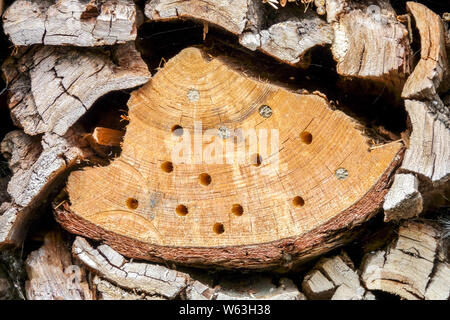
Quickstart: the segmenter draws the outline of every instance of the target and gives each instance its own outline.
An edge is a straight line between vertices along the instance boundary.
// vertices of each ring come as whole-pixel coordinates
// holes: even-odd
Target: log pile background
[[[189,300],[260,299],[339,299],[343,300],[402,299],[448,300],[450,296],[450,213],[449,209],[450,145],[450,75],[448,61],[450,55],[449,8],[439,2],[429,1],[410,2],[381,0],[367,1],[338,0],[316,1],[206,1],[206,7],[221,10],[207,10],[197,1],[174,2],[162,0],[136,1],[0,0],[2,23],[0,58],[2,77],[0,84],[0,299],[185,299]],[[167,263],[155,263],[127,258],[106,244],[69,233],[55,221],[54,213],[63,207],[63,192],[69,173],[86,165],[106,165],[122,151],[119,142],[127,124],[127,101],[135,88],[143,85],[179,51],[193,45],[203,45],[241,60],[245,68],[272,82],[281,83],[295,91],[322,92],[335,107],[365,124],[374,148],[401,140],[406,149],[402,163],[397,170],[381,211],[367,222],[355,227],[348,239],[330,247],[328,252],[298,265],[288,255],[278,269],[268,271],[226,271],[215,268],[201,269]],[[366,22],[372,18],[375,28]]]

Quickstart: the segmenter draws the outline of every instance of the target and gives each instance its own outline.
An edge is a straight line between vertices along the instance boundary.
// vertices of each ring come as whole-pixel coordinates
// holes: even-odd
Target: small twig
[[[383,144],[374,146],[369,148],[369,150],[379,149],[380,148],[384,147],[393,143],[402,142],[403,142],[403,139],[399,139],[394,141],[393,141]]]

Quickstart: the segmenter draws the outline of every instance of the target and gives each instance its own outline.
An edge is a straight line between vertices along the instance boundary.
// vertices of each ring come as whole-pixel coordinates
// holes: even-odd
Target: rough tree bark
[[[26,134],[35,135],[47,132],[53,132],[59,135],[64,135],[70,126],[74,124],[92,105],[98,98],[111,91],[135,87],[146,83],[150,77],[149,69],[136,50],[133,43],[102,49],[82,49],[70,47],[36,46],[19,50],[17,55],[8,59],[3,66],[3,71],[11,93],[9,105],[14,123],[24,129]]]
[[[150,0],[145,7],[145,15],[153,21],[159,21],[188,18],[202,21],[207,24],[216,25],[234,34],[239,36],[239,40],[242,45],[252,50],[259,50],[284,62],[293,65],[305,63],[303,57],[307,50],[317,45],[332,44],[332,30],[329,25],[311,10],[305,11],[299,7],[280,10],[276,12],[274,18],[268,16],[267,7],[260,1],[203,1],[181,1],[175,2],[166,0],[160,1]]]
[[[95,46],[113,45],[135,40],[137,32],[136,17],[136,8],[133,0],[103,0],[99,1],[91,0],[87,1],[79,0],[61,0],[56,2],[52,0],[16,0],[6,11],[3,17],[3,29],[13,43],[18,46],[23,46],[35,44],[56,45]]]

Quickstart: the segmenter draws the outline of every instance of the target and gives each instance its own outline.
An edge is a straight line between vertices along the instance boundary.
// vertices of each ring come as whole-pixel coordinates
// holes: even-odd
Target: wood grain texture
[[[322,258],[314,267],[311,271],[306,274],[302,283],[302,287],[303,291],[309,299],[315,300],[320,299],[343,300],[371,300],[375,299],[372,293],[364,288],[361,282],[358,274],[352,262],[345,252],[340,253],[342,254],[329,258]]]
[[[362,273],[361,277],[366,287],[370,290],[380,290],[394,294],[406,299],[415,300],[419,299],[446,300],[450,297],[450,267],[441,254],[439,247],[439,237],[440,231],[431,225],[414,221],[406,221],[400,227],[397,241],[386,249],[370,253],[364,258],[361,269]]]
[[[39,249],[30,253],[25,263],[28,276],[25,286],[27,300],[92,300],[92,293],[81,268],[73,264],[70,252],[65,246],[60,233],[56,232],[51,232],[46,235],[44,241],[44,245]]]
[[[172,299],[178,296],[182,290],[186,288],[191,278],[184,273],[169,269],[163,266],[143,263],[128,262],[118,253],[111,248],[105,245],[100,246],[96,249],[92,248],[86,240],[78,236],[73,244],[72,251],[75,257],[85,264],[86,266],[95,271],[107,280],[112,282],[123,288],[130,290],[137,290],[152,295],[157,295]]]
[[[390,190],[386,196],[383,206],[386,222],[391,221],[413,218],[419,215],[423,210],[423,199],[421,194],[418,189],[419,187],[419,180],[412,174],[395,174],[394,181]]]
[[[90,151],[86,149],[87,143],[83,141],[77,133],[76,127],[67,132],[65,136],[61,137],[55,134],[45,134],[42,138],[29,136],[19,130],[13,131],[7,134],[1,144],[1,150],[4,157],[9,160],[9,165],[13,175],[10,179],[7,190],[10,199],[1,205],[0,226],[0,247],[8,245],[20,246],[26,234],[28,222],[34,210],[48,194],[55,182],[70,168],[80,160],[86,158],[90,155]]]
[[[15,46],[25,46],[36,44],[54,45],[95,46],[113,45],[135,40],[137,32],[136,19],[136,8],[133,0],[86,0],[15,0],[6,11],[3,17],[3,29]]]
[[[205,23],[218,26],[238,36],[241,44],[251,50],[259,50],[279,60],[292,65],[307,65],[307,60],[303,57],[309,49],[316,46],[331,44],[332,40],[332,28],[311,9],[305,10],[300,7],[281,8],[275,11],[271,10],[260,1],[239,0],[235,1],[222,0],[218,1],[203,1],[193,0],[185,1],[151,0],[146,3],[145,14],[151,21],[162,21],[187,18],[205,22]]]
[[[409,218],[419,215],[423,211],[419,202],[424,202],[422,207],[426,207],[428,194],[444,191],[449,188],[448,183],[450,176],[450,117],[450,106],[441,100],[439,93],[448,90],[448,59],[445,46],[445,30],[442,21],[439,16],[423,5],[415,2],[408,2],[407,7],[414,19],[420,35],[421,48],[419,61],[412,73],[408,78],[403,89],[402,96],[405,100],[405,107],[409,117],[410,126],[412,131],[409,141],[409,145],[400,169],[400,173],[405,173],[415,177],[393,185],[387,196],[384,207],[386,220],[397,220]],[[420,190],[420,194],[414,191],[412,197],[411,190]]]
[[[397,20],[396,14],[389,1],[381,0],[366,2],[347,0],[326,0],[327,20],[333,27],[334,33],[334,40],[331,48],[334,58],[337,62],[337,73],[343,76],[372,80],[383,83],[389,89],[400,93],[407,76],[410,72],[412,52],[409,43],[409,36],[407,28]]]
[[[450,108],[443,103],[438,95],[440,90],[444,90],[446,85],[443,81],[449,73],[448,64],[448,59],[445,48],[444,28],[440,17],[422,4],[408,2],[407,7],[414,17],[420,34],[421,44],[421,57],[416,67],[404,87],[402,96],[406,99],[405,103],[412,125],[412,131],[410,146],[405,155],[405,159],[401,166],[403,170],[414,172],[430,180],[434,183],[441,183],[448,180],[450,175],[450,164],[448,160],[450,156]]]
[[[64,135],[70,126],[74,124],[94,103],[98,98],[111,91],[135,87],[145,83],[151,78],[147,66],[136,50],[133,43],[129,43],[108,48],[99,49],[83,49],[70,47],[36,46],[29,48],[21,48],[16,56],[10,57],[3,65],[2,69],[10,89],[9,106],[14,123],[30,135],[35,135],[48,132]]]
[[[70,212],[61,207],[56,212],[57,218],[69,231],[105,241],[115,249],[126,256],[158,261],[167,260],[187,264],[258,268],[275,267],[292,255],[298,258],[305,252],[326,250],[334,245],[326,243],[330,234],[336,234],[334,240],[341,238],[339,230],[350,228],[370,218],[380,207],[390,175],[400,159],[401,144],[394,143],[370,152],[365,138],[352,120],[341,112],[331,110],[326,100],[320,96],[295,94],[278,87],[251,79],[233,70],[227,63],[225,58],[214,58],[210,62],[199,48],[187,48],[167,63],[148,85],[133,93],[129,105],[130,122],[124,139],[122,155],[107,167],[87,169],[70,174],[67,187],[71,203]],[[244,163],[195,163],[198,159],[192,154],[192,164],[175,162],[171,157],[183,139],[170,132],[174,126],[183,127],[184,138],[191,136],[195,121],[202,121],[204,130],[211,129],[217,136],[219,128],[224,126],[230,129],[279,129],[279,147],[267,151],[259,150],[263,162],[259,165],[249,162],[249,154]],[[273,113],[269,118],[262,117],[258,111],[261,105],[271,106]],[[340,180],[336,171],[343,168],[349,174]],[[209,174],[210,184],[206,185],[202,182],[201,173]],[[169,172],[165,166],[167,161],[174,161]],[[178,205],[185,205],[185,211],[178,212]],[[312,136],[311,141],[302,137],[306,133]],[[234,211],[235,206],[240,206],[239,214]],[[228,156],[235,156],[234,152],[227,151]],[[222,230],[215,229],[220,223]],[[275,161],[279,152],[279,163]]]

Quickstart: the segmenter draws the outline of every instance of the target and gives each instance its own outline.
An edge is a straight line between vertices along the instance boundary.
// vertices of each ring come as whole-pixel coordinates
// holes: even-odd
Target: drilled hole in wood
[[[253,155],[251,160],[253,165],[257,167],[259,167],[262,163],[263,160],[261,155],[259,154],[255,154]]]
[[[305,203],[304,199],[302,197],[298,196],[296,196],[292,201],[293,205],[296,207],[302,207]]]
[[[188,213],[188,208],[184,205],[178,205],[176,208],[176,213],[180,216],[186,216]]]
[[[134,210],[138,208],[138,204],[139,204],[138,200],[134,198],[129,198],[126,200],[126,204],[128,208]]]
[[[231,210],[234,215],[238,216],[242,216],[244,211],[242,206],[239,204],[235,204],[233,205]]]
[[[225,229],[224,231],[224,225],[221,223],[215,223],[213,227],[213,231],[217,234],[221,234],[224,233]]]
[[[164,172],[169,173],[171,173],[173,170],[173,166],[172,162],[168,161],[166,161],[161,164],[161,168]]]
[[[303,143],[307,144],[311,144],[313,139],[312,134],[310,132],[304,131],[300,134],[300,139],[301,139]]]
[[[174,125],[171,130],[174,135],[177,136],[182,136],[184,132],[184,130],[182,126],[178,125]]]
[[[212,180],[211,176],[210,175],[206,173],[203,173],[199,175],[199,180],[201,185],[206,186],[210,185],[210,184]]]

